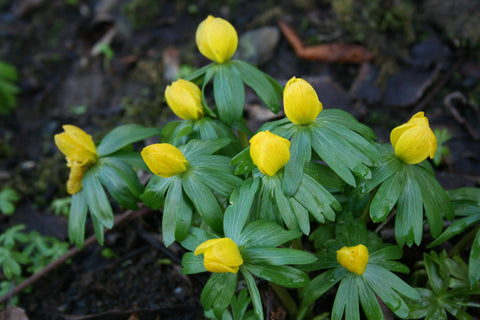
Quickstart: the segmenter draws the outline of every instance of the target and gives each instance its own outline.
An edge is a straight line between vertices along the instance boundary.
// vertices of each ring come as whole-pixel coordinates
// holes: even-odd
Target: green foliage
[[[4,116],[9,114],[17,105],[17,94],[19,93],[19,89],[16,84],[18,80],[18,76],[17,69],[13,65],[6,62],[0,61],[0,116]]]
[[[43,236],[34,230],[28,233],[23,232],[25,226],[20,224],[9,228],[0,235],[0,267],[2,271],[0,274],[0,297],[8,292],[12,283],[17,284],[30,274],[33,274],[44,268],[47,264],[63,255],[68,250],[68,243],[59,241],[57,238]]]
[[[68,197],[64,198],[54,199],[50,205],[50,207],[54,212],[57,216],[58,215],[68,216],[69,214],[72,198],[71,197]]]
[[[364,43],[368,43],[370,47],[377,48],[384,46],[386,41],[391,44],[391,39],[403,39],[402,44],[404,45],[415,39],[415,35],[413,30],[415,3],[409,0],[392,1],[374,0],[363,0],[359,1],[351,0],[330,0],[333,9],[339,22],[350,34],[354,41],[358,41]]]
[[[476,303],[472,301],[472,295],[480,295],[480,284],[477,282],[474,286],[470,287],[468,272],[468,267],[462,259],[458,256],[449,259],[447,255],[445,251],[438,254],[432,251],[430,254],[424,253],[424,262],[427,279],[427,288],[416,288],[420,296],[420,299],[411,300],[409,303],[411,307],[409,317],[410,319],[447,320],[447,313],[458,319],[472,319],[472,317],[467,311],[467,307],[472,307],[479,308],[480,304]]]
[[[368,319],[385,319],[376,297],[380,298],[398,317],[403,318],[408,317],[409,309],[404,298],[416,299],[420,296],[414,290],[391,271],[408,273],[408,267],[394,260],[401,258],[403,250],[399,247],[382,243],[377,234],[367,230],[365,223],[360,220],[349,219],[321,226],[310,237],[316,245],[318,261],[306,268],[309,270],[327,270],[313,279],[302,292],[302,302],[300,306],[298,319],[303,319],[307,314],[311,304],[339,282],[339,286],[333,306],[331,319],[342,319],[345,312],[345,319],[360,319],[359,305],[361,305],[364,313]],[[366,271],[360,275],[350,272],[337,262],[336,251],[345,246],[352,246],[362,244],[366,246],[370,253]]]
[[[384,221],[396,204],[397,210],[395,228],[395,236],[398,244],[410,246],[414,243],[418,245],[422,242],[423,226],[423,213],[425,213],[433,237],[439,237],[443,226],[443,219],[442,215],[451,220],[453,219],[453,209],[447,195],[435,178],[431,165],[426,161],[416,165],[405,164],[395,156],[391,146],[380,146],[385,160],[383,164],[375,168],[372,174],[372,179],[365,180],[360,187],[361,192],[370,192],[377,188],[372,200],[370,208],[370,216],[374,222]]]
[[[114,221],[114,215],[106,190],[117,203],[126,208],[134,210],[138,208],[137,204],[143,191],[144,187],[140,182],[133,167],[146,168],[139,154],[130,150],[130,144],[160,134],[160,130],[155,128],[147,128],[139,125],[127,124],[114,129],[106,135],[97,148],[97,152],[100,157],[96,164],[85,173],[82,179],[83,190],[73,195],[70,207],[68,230],[70,241],[76,244],[80,249],[83,245],[88,211],[90,212],[95,233],[99,243],[103,245],[104,235],[104,228],[112,228]]]
[[[443,316],[447,312],[466,320],[465,306],[475,306],[470,299],[477,293],[480,277],[479,188],[468,188],[445,192],[437,180],[429,160],[414,164],[403,163],[396,155],[391,145],[378,145],[374,131],[341,109],[324,109],[310,124],[298,125],[285,118],[265,123],[258,131],[268,131],[290,141],[288,163],[271,176],[256,168],[259,161],[274,166],[286,158],[286,150],[280,156],[263,145],[249,146],[249,137],[253,136],[244,119],[245,85],[251,88],[272,112],[279,113],[283,88],[271,77],[251,65],[239,60],[231,60],[221,64],[212,63],[189,74],[186,79],[199,84],[204,115],[200,119],[172,121],[160,128],[147,128],[131,124],[118,127],[107,134],[97,147],[98,161],[83,174],[81,191],[71,197],[68,231],[70,240],[80,248],[83,244],[87,223],[92,223],[99,244],[104,244],[104,228],[111,228],[115,219],[111,201],[135,211],[140,203],[162,213],[162,240],[167,247],[178,241],[187,250],[182,259],[182,273],[187,275],[205,272],[212,272],[201,294],[200,301],[209,319],[265,319],[260,283],[270,284],[284,304],[290,318],[326,319],[326,314],[315,316],[310,312],[318,299],[333,302],[330,319],[385,319],[380,300],[399,318]],[[398,260],[402,258],[404,246],[420,245],[424,238],[424,222],[429,224],[429,234],[435,239],[431,247],[469,229],[473,229],[454,249],[461,249],[472,244],[469,264],[432,253],[424,256],[428,287],[414,289],[395,273],[409,274],[409,268]],[[348,20],[358,11],[369,23],[361,32],[368,34],[372,29],[407,35],[412,5],[409,1],[391,2],[333,1],[335,10],[344,10]],[[159,143],[169,143],[182,154],[158,151],[155,164],[175,167],[180,163],[183,169],[164,168],[174,176],[163,177],[151,172],[132,144],[157,135]],[[385,243],[374,228],[377,222],[394,229],[396,244]],[[3,268],[13,277],[21,264],[18,257],[4,253]],[[445,143],[449,138],[447,131],[437,131],[440,155],[446,155]],[[152,173],[145,186],[138,181],[137,169]],[[14,233],[6,233],[4,242],[15,243]],[[442,233],[445,219],[452,220],[458,218]],[[407,135],[407,143],[416,142],[416,135]],[[256,157],[263,147],[271,152]],[[288,289],[297,289],[297,301]],[[107,250],[103,254],[108,257],[113,254]],[[262,143],[270,144],[272,140],[265,139]]]
[[[476,188],[459,188],[459,189],[447,191],[455,211],[455,215],[460,218],[454,222],[439,236],[429,245],[430,248],[438,245],[450,239],[455,236],[468,230],[469,228],[474,227],[470,233],[464,236],[468,243],[472,242],[472,247],[470,253],[470,257],[468,271],[471,286],[480,280],[480,232],[478,231],[480,228],[480,189]]]
[[[445,144],[447,142],[451,139],[451,135],[449,133],[447,129],[436,129],[435,128],[434,133],[437,139],[437,149],[434,157],[433,162],[435,166],[439,166],[441,163],[444,156],[448,156],[450,154],[450,150],[449,149]]]
[[[15,202],[19,200],[19,196],[17,192],[13,189],[8,187],[5,187],[0,190],[0,212],[1,212],[6,215],[11,215],[14,213],[15,209]]]

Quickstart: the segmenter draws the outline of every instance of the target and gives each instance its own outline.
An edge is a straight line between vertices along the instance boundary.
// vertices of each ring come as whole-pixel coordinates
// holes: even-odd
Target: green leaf
[[[139,196],[143,191],[143,187],[132,168],[120,161],[114,158],[102,158],[99,162],[97,172],[99,178],[101,182],[107,189],[112,197],[121,205],[129,209],[134,210],[138,209],[137,203],[139,200]]]
[[[345,184],[343,180],[329,167],[323,164],[315,162],[307,162],[304,167],[304,172],[313,178],[323,186],[328,189],[343,191]]]
[[[280,107],[279,103],[282,97],[283,88],[276,81],[266,74],[259,70],[254,66],[246,62],[239,60],[232,60],[231,62],[239,72],[241,78],[247,85],[253,89],[268,108],[274,113],[278,113]]]
[[[184,78],[185,80],[195,82],[200,78],[210,69],[216,65],[213,63],[211,63],[195,71]]]
[[[480,280],[480,231],[477,231],[475,238],[473,242],[470,254],[468,270],[470,285],[473,287],[474,284]]]
[[[94,232],[96,236],[98,242],[102,247],[104,243],[104,227],[100,221],[93,215],[91,217],[93,226],[94,228]]]
[[[371,269],[368,274],[364,274],[367,282],[370,287],[387,306],[398,316],[402,318],[406,318],[409,313],[409,309],[407,305],[404,301],[393,289],[397,289],[394,284],[398,282],[399,278],[393,278],[394,274],[387,271],[385,269],[374,266],[375,270],[382,270],[381,275],[385,278],[380,278],[380,275],[376,274]],[[409,291],[415,292],[417,294],[415,290],[407,285],[408,284],[403,283],[402,286],[407,286]],[[371,268],[370,264],[368,267]]]
[[[368,319],[384,319],[383,311],[382,310],[373,291],[358,277],[356,283],[357,284],[360,301],[363,310]]]
[[[460,219],[454,222],[439,236],[427,247],[431,248],[450,239],[451,238],[465,231],[470,227],[480,221],[480,214],[477,214]]]
[[[312,146],[318,156],[324,161],[347,183],[352,186],[356,186],[354,175],[350,172],[354,165],[352,162],[351,158],[355,159],[356,153],[351,154],[351,148],[349,148],[345,142],[331,134],[330,132],[326,131],[321,127],[315,127],[311,133],[312,141]],[[346,159],[350,158],[350,160]]]
[[[166,124],[163,127],[160,134],[159,142],[166,143],[172,142],[175,138],[174,132],[176,131],[179,126],[182,126],[186,124],[191,124],[191,121],[188,121],[178,120],[176,121],[170,121]]]
[[[311,148],[310,127],[302,126],[298,125],[292,137],[290,148],[290,159],[284,168],[284,173],[283,188],[287,196],[293,196],[297,191],[302,179],[303,173],[303,168],[305,163],[311,161]]]
[[[429,223],[432,236],[435,238],[439,236],[443,227],[443,214],[447,219],[452,220],[454,216],[453,208],[449,199],[445,192],[434,176],[420,166],[410,166],[411,172],[411,177],[416,180],[419,186],[423,187],[420,189],[425,210],[425,214]]]
[[[384,163],[381,165],[373,169],[372,174],[372,178],[364,181],[359,184],[359,188],[362,193],[366,194],[370,192],[374,189],[380,184],[386,180],[402,168],[404,168],[406,165],[397,158],[394,153],[391,145],[377,145],[378,148],[382,155],[384,159]]]
[[[179,125],[175,127],[175,129],[172,133],[170,138],[167,142],[173,144],[174,146],[183,145],[187,139],[187,138],[194,130],[194,124],[192,120],[182,120],[182,121]],[[162,140],[167,138],[165,136],[165,138],[161,136],[160,139]],[[168,135],[168,132],[164,133]],[[162,133],[163,135],[163,130]]]
[[[213,308],[216,315],[221,316],[224,310],[228,307],[237,287],[237,273],[212,273],[212,274],[202,291],[200,300],[203,307],[206,310]]]
[[[6,215],[10,215],[14,213],[15,209],[14,201],[15,202],[19,200],[19,196],[17,192],[13,189],[8,187],[5,187],[0,190],[0,212],[2,212]]]
[[[309,211],[319,222],[323,223],[326,219],[330,221],[335,221],[335,214],[334,210],[340,210],[342,205],[320,184],[306,173],[304,173],[302,181],[298,190],[293,197]]]
[[[300,229],[305,235],[309,235],[310,233],[310,223],[309,214],[306,208],[299,203],[295,198],[291,198],[289,199],[291,207],[296,218]]]
[[[299,288],[303,287],[308,284],[309,280],[308,275],[304,272],[292,267],[288,266],[260,265],[250,264],[244,264],[244,268],[256,276],[279,285],[289,288]]]
[[[419,185],[410,175],[408,175],[405,184],[404,189],[398,201],[396,218],[395,223],[395,237],[397,242],[401,247],[405,244],[411,246],[415,241],[415,244],[420,245],[422,239],[423,227],[423,210],[421,192]]]
[[[349,113],[343,110],[339,109],[323,109],[319,117],[321,117],[324,122],[330,122],[347,127],[351,130],[357,132],[365,138],[369,140],[375,140],[376,136],[374,132],[370,127],[363,124],[359,122]]]
[[[190,232],[186,238],[181,243],[181,244],[184,248],[193,252],[194,252],[199,245],[204,242],[210,239],[219,238],[219,236],[196,227],[191,227]]]
[[[219,233],[222,233],[223,227],[223,211],[218,201],[208,186],[207,186],[194,175],[192,174],[185,174],[182,179],[183,183],[183,189],[195,208],[202,218],[204,222],[208,224],[213,230]]]
[[[145,163],[139,152],[132,151],[128,150],[121,150],[110,155],[109,158],[115,158],[115,159],[124,163],[132,167],[133,167],[145,170],[145,171],[149,171],[148,167]]]
[[[230,124],[238,120],[242,117],[245,100],[245,91],[243,82],[237,69],[233,67],[229,62],[218,66],[214,77],[213,84],[214,96],[217,107],[219,117],[225,124]]]
[[[0,78],[1,80],[5,79],[14,82],[18,80],[18,74],[17,70],[15,66],[11,64],[6,62],[0,61]]]
[[[204,268],[203,259],[203,255],[196,255],[195,256],[193,252],[188,252],[183,255],[182,260],[182,268],[181,272],[186,275],[199,273],[208,271]]]
[[[358,288],[356,284],[356,277],[352,273],[347,276],[341,281],[337,292],[335,298],[332,310],[332,314],[331,316],[332,320],[340,320],[343,318],[343,314],[345,311],[345,319],[353,320],[360,319],[359,305]]]
[[[362,276],[369,281],[369,284],[372,288],[372,283],[375,283],[375,286],[382,288],[391,288],[404,296],[418,301],[419,297],[418,292],[393,273],[379,266],[372,264],[368,264],[366,272]],[[374,290],[377,294],[381,295],[380,294]]]
[[[227,145],[231,142],[231,138],[219,138],[221,139],[210,140],[204,141],[195,139],[190,141],[185,145],[179,148],[184,154],[187,159],[193,159],[197,157],[205,155],[209,155],[221,149]]]
[[[244,181],[240,187],[234,190],[230,198],[230,204],[225,211],[223,224],[225,236],[229,237],[235,242],[240,242],[239,236],[242,231],[249,216],[251,206],[258,188],[259,180],[247,179],[249,180]]]
[[[100,144],[97,148],[97,152],[100,157],[106,156],[115,152],[130,144],[156,135],[160,135],[162,129],[156,128],[149,128],[134,124],[127,124],[118,127],[109,132],[103,139]]]
[[[114,221],[114,217],[112,209],[106,194],[98,178],[97,174],[98,166],[96,166],[88,170],[84,175],[82,180],[82,184],[86,201],[90,210],[92,216],[95,217],[99,224],[107,228],[112,228]]]
[[[79,249],[83,247],[84,240],[85,236],[85,231],[88,208],[84,195],[84,191],[82,190],[73,195],[70,208],[70,212],[68,220],[68,233],[70,241],[76,245]]]
[[[306,315],[310,306],[319,298],[341,280],[349,273],[345,268],[341,267],[336,267],[338,268],[331,269],[317,276],[313,279],[310,282],[302,291],[302,299],[298,314],[297,319],[303,319]]]
[[[164,202],[164,197],[166,192],[170,186],[175,180],[175,177],[165,178],[153,175],[150,180],[145,189],[143,194],[139,197],[147,207],[156,210],[161,208]]]
[[[231,170],[229,171],[222,171],[221,168],[222,163],[216,163],[213,161],[211,161],[211,167],[202,167],[197,170],[197,168],[192,168],[189,174],[196,177],[211,189],[216,192],[223,196],[228,197],[232,194],[233,190],[241,184],[243,180],[233,175],[231,171],[233,171],[232,167],[227,164]],[[221,157],[219,156],[208,156],[211,160],[215,160],[215,157]]]
[[[403,173],[400,169],[388,179],[383,182],[378,189],[371,203],[370,210],[370,215],[373,222],[377,222],[384,221],[391,211],[398,200],[404,188],[404,182],[405,178]]]
[[[187,237],[191,224],[192,214],[193,216],[193,210],[189,200],[184,195],[182,187],[182,178],[175,176],[165,198],[165,203],[162,222],[162,231],[164,244],[168,247],[175,241],[182,241]]]
[[[282,219],[286,226],[290,230],[296,230],[299,228],[298,223],[291,207],[289,199],[285,195],[282,189],[281,182],[280,178],[275,180],[274,194],[275,194],[274,198],[277,204],[278,211]]]
[[[298,231],[287,231],[275,223],[262,220],[257,220],[247,225],[241,233],[237,244],[243,248],[266,247],[276,247],[293,239],[300,237],[301,233]]]
[[[248,248],[241,251],[241,253],[243,258],[246,263],[256,265],[297,265],[313,263],[317,258],[313,255],[307,252],[294,249],[286,248]]]
[[[262,302],[259,291],[254,278],[245,267],[243,264],[241,267],[240,265],[240,271],[241,271],[247,285],[250,295],[252,299],[252,303],[254,308],[254,312],[258,320],[263,320],[264,318],[263,311]]]
[[[252,171],[256,166],[254,165],[250,156],[250,147],[247,147],[242,151],[232,158],[232,159],[230,163],[235,166],[235,173],[236,175],[240,175]]]

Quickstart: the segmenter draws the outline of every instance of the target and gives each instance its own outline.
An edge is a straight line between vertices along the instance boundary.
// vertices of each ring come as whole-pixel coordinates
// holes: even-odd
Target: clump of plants
[[[22,282],[26,277],[39,271],[44,268],[47,264],[56,259],[66,252],[69,246],[67,242],[63,242],[54,237],[43,236],[36,231],[32,231],[28,233],[24,232],[25,225],[19,224],[5,230],[0,236],[0,269],[3,273],[0,273],[0,296],[7,295],[14,286]],[[11,301],[15,303],[19,300],[15,298]]]
[[[4,116],[9,114],[17,105],[17,94],[19,93],[19,89],[17,85],[18,77],[18,73],[16,67],[11,64],[6,62],[0,61],[0,116]]]
[[[209,16],[197,27],[196,40],[199,51],[212,62],[185,78],[172,82],[165,90],[166,102],[179,119],[159,128],[148,128],[132,124],[116,127],[97,144],[84,130],[72,125],[64,125],[64,132],[55,135],[55,143],[66,158],[70,173],[66,190],[72,195],[68,227],[69,239],[79,247],[83,245],[87,223],[92,223],[99,243],[103,245],[104,229],[113,227],[114,215],[110,199],[125,208],[136,210],[140,204],[162,212],[162,239],[167,247],[177,241],[186,249],[181,265],[183,274],[209,273],[210,277],[201,294],[201,303],[209,319],[265,319],[266,315],[259,284],[271,286],[292,319],[314,319],[317,315],[315,306],[322,297],[332,297],[332,305],[318,307],[329,312],[332,319],[384,319],[384,305],[400,318],[447,319],[442,312],[430,311],[429,303],[440,297],[450,304],[440,306],[456,318],[464,319],[475,305],[471,299],[479,293],[480,266],[477,225],[480,207],[477,189],[471,188],[445,192],[437,180],[429,159],[435,158],[437,139],[424,112],[418,112],[406,122],[392,129],[389,144],[378,143],[372,129],[358,121],[347,112],[323,106],[312,86],[303,79],[293,76],[284,88],[269,76],[246,62],[231,59],[237,48],[238,38],[234,27],[226,20]],[[435,240],[432,247],[474,226],[476,232],[464,240],[465,246],[473,244],[468,265],[442,254],[424,253],[426,276],[420,284],[406,281],[410,269],[399,260],[410,247],[425,245],[425,225]],[[282,100],[285,117],[266,123],[255,132],[251,132],[243,115],[245,85],[251,87],[272,112],[279,113]],[[374,224],[388,221],[394,222],[395,241],[388,242],[381,238]],[[131,144],[158,135],[159,140],[137,152]],[[139,180],[135,170],[147,170],[152,174],[145,186]],[[206,87],[212,85],[213,95],[206,98]],[[443,230],[446,220],[457,220],[448,228]],[[448,299],[444,294],[454,292]]]

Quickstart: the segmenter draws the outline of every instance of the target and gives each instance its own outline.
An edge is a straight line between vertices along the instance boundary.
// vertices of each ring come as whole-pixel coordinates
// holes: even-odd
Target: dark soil
[[[68,174],[63,157],[53,144],[53,135],[61,131],[61,125],[69,123],[80,127],[98,139],[114,127],[127,122],[159,127],[173,117],[163,100],[164,87],[172,80],[169,75],[183,65],[198,68],[208,63],[196,49],[194,38],[196,27],[209,14],[225,18],[235,26],[239,35],[266,26],[276,26],[279,19],[286,21],[307,45],[329,42],[358,42],[376,54],[374,61],[362,64],[335,64],[299,59],[282,34],[271,58],[258,66],[283,84],[293,76],[305,78],[314,86],[325,108],[341,108],[350,112],[360,121],[373,127],[381,142],[389,142],[389,133],[394,126],[406,121],[417,111],[425,111],[433,128],[446,128],[452,137],[446,144],[450,152],[436,168],[438,179],[446,189],[478,185],[480,178],[480,84],[480,63],[477,56],[478,42],[474,35],[450,34],[424,9],[428,2],[398,1],[414,5],[413,16],[397,18],[403,25],[397,28],[378,29],[368,37],[355,34],[337,19],[329,1],[270,1],[222,1],[74,0],[0,0],[0,60],[14,64],[19,69],[19,104],[11,115],[0,118],[0,187],[11,186],[22,196],[14,216],[0,216],[0,232],[17,223],[25,223],[29,229],[66,240],[66,218],[54,214],[49,204],[55,199],[66,197],[65,184]],[[31,319],[201,319],[200,292],[209,275],[185,276],[180,273],[180,260],[184,251],[180,246],[162,248],[160,234],[161,219],[159,212],[152,212],[106,234],[105,246],[114,253],[108,259],[103,248],[96,244],[84,249],[81,253],[40,280],[26,293],[21,294],[19,305]],[[247,92],[246,117],[253,130],[271,116],[255,95]],[[110,62],[93,50],[100,41],[107,41],[115,54]],[[405,37],[401,34],[406,27],[414,30],[414,36]],[[356,21],[360,26],[367,19],[379,18],[358,16]],[[282,307],[271,310],[281,319]],[[471,12],[463,12],[467,18]]]

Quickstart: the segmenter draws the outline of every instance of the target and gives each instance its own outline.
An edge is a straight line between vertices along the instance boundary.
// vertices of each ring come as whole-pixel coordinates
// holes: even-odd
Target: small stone
[[[399,73],[395,74],[387,79],[386,87],[383,99],[383,105],[390,107],[407,107],[416,103],[424,94],[427,88],[429,88],[436,78],[440,70],[440,66],[438,64],[436,67],[425,70],[411,67],[403,67]]]
[[[234,58],[245,61],[257,66],[261,66],[270,60],[278,44],[280,36],[279,31],[276,27],[271,26],[267,26],[261,28],[249,31],[244,34],[240,37],[237,51]]]
[[[361,100],[366,103],[370,105],[376,104],[380,101],[381,97],[381,91],[379,87],[376,83],[378,77],[379,71],[373,64],[367,62],[362,64],[360,69],[349,91],[350,95],[354,98]]]

